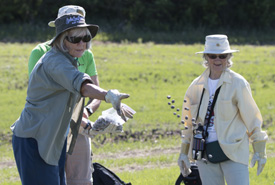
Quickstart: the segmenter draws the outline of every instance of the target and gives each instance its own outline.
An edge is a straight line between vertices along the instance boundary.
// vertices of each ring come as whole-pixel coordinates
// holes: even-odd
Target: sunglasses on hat
[[[207,56],[211,59],[216,59],[218,56],[219,59],[223,59],[227,58],[228,54],[223,54],[219,55],[213,54],[207,54]]]
[[[70,42],[71,43],[75,44],[80,42],[82,40],[84,42],[88,42],[93,38],[89,35],[86,35],[82,37],[72,37],[66,36],[66,40]]]

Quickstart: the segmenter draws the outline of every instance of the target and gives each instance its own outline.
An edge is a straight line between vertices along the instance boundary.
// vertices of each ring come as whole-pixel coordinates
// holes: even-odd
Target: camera
[[[203,158],[203,154],[205,149],[205,145],[204,132],[203,125],[201,123],[197,124],[193,123],[193,125],[195,128],[193,131],[193,139],[192,154],[192,158],[195,160],[201,160]]]

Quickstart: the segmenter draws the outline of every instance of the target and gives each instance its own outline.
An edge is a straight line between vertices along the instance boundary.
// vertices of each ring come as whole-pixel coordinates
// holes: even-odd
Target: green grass
[[[98,149],[94,147],[94,162],[98,162],[102,164],[108,168],[114,171],[120,178],[126,182],[131,182],[136,185],[153,184],[167,185],[174,184],[179,174],[179,170],[176,164],[178,153],[162,154],[156,154],[153,156],[137,157],[133,156],[129,157],[125,156],[120,159],[119,158],[122,151],[130,151],[135,150],[128,147],[128,144],[122,143],[117,144],[110,144],[102,146]],[[267,147],[268,161],[261,175],[259,176],[256,175],[256,166],[253,168],[249,168],[251,185],[256,185],[260,183],[266,185],[271,184],[274,180],[275,171],[274,170],[275,160],[274,155],[274,151],[275,143],[268,143]],[[0,184],[14,184],[19,185],[18,173],[16,167],[8,167],[0,170]],[[145,147],[143,154],[144,154],[150,150],[158,149],[168,147],[168,143],[162,148],[164,140],[154,144],[144,143]],[[3,160],[2,156],[12,156],[11,146],[6,147],[0,147],[1,155],[1,162],[10,160],[6,157]],[[117,155],[118,159],[112,159],[110,158],[106,160],[102,159],[101,160],[101,156],[107,153]],[[134,168],[138,165],[144,168],[136,170],[131,170],[129,166]],[[122,150],[115,151],[111,150],[114,148],[121,148]],[[175,146],[174,143],[171,143],[172,146]],[[6,151],[3,155],[3,151]]]
[[[173,166],[168,168],[164,168],[160,165],[158,168],[152,169],[146,169],[141,171],[135,172],[126,172],[118,173],[118,176],[126,182],[132,182],[132,184],[137,185],[149,185],[153,184],[164,185],[170,185],[175,184],[177,178],[179,174],[179,171],[178,166]],[[257,184],[268,185],[273,184],[275,179],[274,180],[275,175],[274,168],[275,160],[274,158],[270,158],[267,163],[263,172],[258,177],[256,174],[256,166],[253,168],[249,168],[250,180],[250,185],[259,185]]]
[[[179,120],[172,116],[173,111],[168,108],[166,96],[169,94],[176,100],[176,106],[181,108],[181,103],[185,92],[188,86],[195,77],[202,73],[204,69],[201,65],[201,56],[193,53],[204,49],[202,45],[157,45],[152,43],[142,44],[95,44],[92,49],[95,55],[100,83],[103,88],[110,89],[115,88],[128,93],[132,96],[124,102],[128,104],[138,112],[135,116],[135,119],[125,125],[125,129],[137,129],[154,128],[156,124],[161,127],[174,129],[179,127]],[[232,69],[241,74],[250,82],[254,97],[263,115],[265,125],[271,126],[274,119],[274,107],[275,101],[273,94],[275,88],[274,61],[275,52],[274,47],[268,46],[232,46],[232,48],[238,48],[241,52],[235,54],[234,63]],[[3,55],[5,60],[1,60],[1,74],[3,74],[0,85],[1,97],[1,104],[9,103],[8,107],[0,107],[4,109],[0,114],[1,118],[9,115],[12,119],[7,118],[0,121],[0,130],[6,130],[9,126],[19,115],[24,105],[25,95],[28,77],[27,76],[27,65],[28,57],[34,44],[7,44],[0,50]],[[101,111],[111,106],[103,103],[98,112],[92,119],[97,117]]]
[[[149,43],[131,43],[126,42],[119,44],[110,43],[106,44],[95,41],[92,50],[95,56],[101,88],[110,89],[118,89],[122,92],[130,93],[131,97],[123,102],[138,111],[135,117],[124,125],[124,130],[132,133],[143,131],[149,134],[152,129],[158,128],[165,131],[182,129],[180,120],[173,115],[173,111],[168,106],[166,96],[170,94],[175,101],[175,106],[181,109],[184,94],[187,88],[194,78],[201,74],[204,69],[201,64],[201,55],[195,55],[195,52],[203,50],[204,46],[200,44],[188,45],[179,44],[169,45]],[[174,184],[179,172],[176,162],[178,153],[175,147],[180,147],[180,140],[178,136],[136,141],[132,140],[115,142],[110,141],[115,136],[108,136],[103,146],[96,139],[103,139],[103,135],[93,140],[92,148],[95,160],[112,169],[125,181],[131,181],[134,185],[145,184]],[[264,120],[263,129],[267,131],[270,137],[267,147],[268,161],[262,174],[256,178],[256,167],[250,169],[250,181],[252,185],[261,184],[265,185],[274,183],[275,162],[274,145],[275,97],[274,93],[275,87],[275,46],[232,45],[232,49],[240,49],[239,53],[234,54],[232,69],[245,77],[250,83],[254,98],[260,109]],[[0,133],[1,137],[0,144],[0,167],[5,162],[14,162],[10,140],[11,134],[9,127],[20,115],[25,103],[27,83],[28,79],[27,70],[28,58],[32,49],[37,44],[0,43],[0,75]],[[0,184],[20,184],[17,169],[13,166],[0,168]],[[98,111],[90,118],[93,122],[104,110],[112,106],[103,102]],[[108,156],[105,160],[99,157],[103,155],[117,156],[116,160]],[[166,150],[175,148],[169,153],[162,153],[160,149]],[[154,155],[139,156],[140,153],[144,154],[149,153]],[[125,154],[136,152],[137,156]],[[144,166],[144,168],[134,169],[138,166]],[[125,156],[121,157],[122,152]]]
[[[118,173],[119,177],[125,181],[126,182],[130,182],[134,185],[160,185],[174,185],[180,173],[179,174],[179,170],[177,166],[175,166],[167,168],[164,167],[164,169],[161,165],[156,168],[152,169],[146,169],[141,171],[135,172],[128,172]]]

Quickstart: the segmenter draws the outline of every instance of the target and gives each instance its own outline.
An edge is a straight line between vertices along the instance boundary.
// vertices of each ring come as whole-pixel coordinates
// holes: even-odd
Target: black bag
[[[218,142],[219,141],[213,141],[215,142],[206,143],[206,154],[209,162],[210,161],[212,163],[218,163],[229,160],[229,158],[225,155],[220,146]]]
[[[198,165],[197,167],[196,163],[191,163],[190,166],[190,168],[192,172],[187,177],[183,177],[181,173],[180,174],[175,184],[175,185],[179,185],[183,182],[186,185],[202,185],[202,184],[199,174]]]
[[[93,185],[131,185],[131,183],[126,183],[120,179],[117,175],[105,167],[101,165],[98,163],[93,163],[94,171],[92,175],[93,177]]]

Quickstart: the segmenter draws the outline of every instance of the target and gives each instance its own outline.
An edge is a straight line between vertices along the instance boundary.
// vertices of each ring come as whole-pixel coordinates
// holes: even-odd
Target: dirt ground
[[[98,161],[96,160],[102,158],[106,159],[127,158],[142,157],[146,157],[153,156],[161,154],[168,154],[166,155],[178,153],[181,149],[179,147],[175,147],[173,148],[160,149],[144,150],[136,150],[117,153],[106,154],[94,155],[93,157],[93,161]],[[120,167],[109,166],[105,166],[115,173],[118,173],[127,171],[129,172],[138,171],[150,168],[160,168],[157,164],[151,163],[147,163],[149,164],[135,165],[131,164],[127,165],[124,165]],[[5,162],[0,162],[0,170],[6,168],[16,168],[16,166],[15,161],[3,161]],[[177,165],[175,160],[174,162],[165,164],[162,164],[162,166],[160,166],[165,168]],[[16,181],[20,181],[19,176],[15,177],[12,177],[14,182]],[[1,185],[1,181],[0,179],[0,183]]]
[[[153,129],[149,131],[144,131],[136,132],[132,133],[131,131],[125,131],[125,135],[124,133],[123,136],[118,136],[120,135],[113,137],[113,138],[111,142],[128,141],[130,140],[134,141],[139,140],[144,141],[149,140],[153,140],[180,134],[180,130],[174,130],[166,131],[159,129]],[[96,161],[101,158],[108,159],[114,159],[118,158],[120,159],[125,158],[144,157],[153,156],[161,154],[174,154],[179,152],[181,148],[177,147],[172,147],[174,148],[157,149],[143,150],[135,150],[117,153],[106,154],[94,155],[92,160]],[[154,164],[148,164],[146,165],[139,165],[141,166],[133,165],[128,165],[121,167],[112,167],[112,170],[117,173],[119,172],[126,171],[133,171],[142,170],[147,168],[151,168],[158,167],[156,163],[155,167]],[[12,168],[16,166],[15,161],[2,161],[1,159],[0,164],[0,169],[8,168]],[[107,137],[103,136],[101,137],[97,137],[96,143],[100,144],[104,144],[108,139]],[[176,160],[174,163],[164,164],[163,167],[167,167],[171,166],[176,165]],[[9,142],[10,142],[9,139],[4,139]]]
[[[178,154],[180,150],[180,147],[176,147],[172,148],[161,149],[143,150],[136,150],[124,152],[122,152],[118,154],[115,153],[109,154],[94,155],[93,157],[94,161],[101,158],[108,159],[117,159],[128,158],[145,157],[154,156],[162,154]],[[155,165],[151,163],[150,164],[142,165],[128,165],[121,167],[112,167],[112,169],[111,170],[117,173],[125,171],[137,171],[142,170],[148,168],[155,168],[160,167],[155,164]],[[163,164],[162,167],[168,167],[176,165],[176,160],[175,162],[167,164]]]

